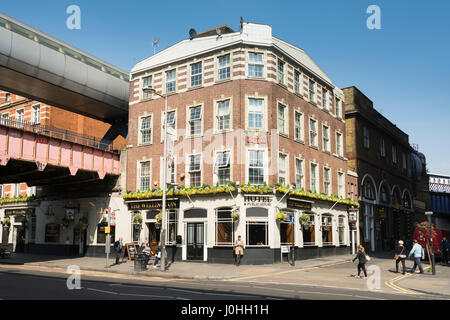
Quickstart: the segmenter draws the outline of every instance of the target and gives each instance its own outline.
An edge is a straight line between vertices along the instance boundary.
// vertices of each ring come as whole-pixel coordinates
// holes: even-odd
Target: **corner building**
[[[159,239],[161,227],[158,219],[161,206],[162,185],[164,97],[142,91],[149,85],[168,100],[167,129],[175,137],[169,163],[168,180],[174,185],[168,192],[167,239],[169,260],[196,260],[221,263],[233,263],[232,245],[240,234],[246,246],[242,263],[251,264],[272,263],[286,258],[285,246],[294,247],[296,260],[350,252],[350,230],[347,211],[350,207],[357,206],[357,174],[348,170],[345,155],[345,123],[343,117],[343,93],[303,50],[272,36],[271,26],[243,22],[237,33],[225,25],[199,33],[194,38],[184,40],[138,63],[131,71],[129,129],[125,202],[132,217],[142,216],[143,224],[132,224],[132,242],[149,241],[153,248]]]

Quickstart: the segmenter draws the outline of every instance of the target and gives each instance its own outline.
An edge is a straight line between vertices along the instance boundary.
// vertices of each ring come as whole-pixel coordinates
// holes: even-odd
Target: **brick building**
[[[417,173],[419,179],[425,170],[421,162],[417,164],[415,152],[409,143],[409,136],[373,108],[373,102],[354,86],[343,89],[345,97],[346,147],[349,168],[357,173],[359,189],[361,242],[370,250],[390,250],[398,240],[410,242],[412,238],[414,224],[419,218],[414,216],[415,212],[423,214],[425,206],[421,209],[415,208],[413,200],[416,192],[415,182]],[[415,169],[412,173],[413,164]]]
[[[96,138],[99,142],[108,130],[110,126],[109,124],[52,106],[11,93],[0,90],[0,118],[6,126],[8,121],[15,122],[24,122],[36,125],[47,126],[48,128],[65,131],[69,134],[79,135],[81,137]],[[8,198],[29,195],[36,193],[34,189],[29,187],[24,183],[19,183],[15,184],[8,184],[0,186],[0,198]],[[114,142],[114,148],[119,149],[126,146],[126,140],[120,136]]]
[[[243,23],[237,33],[226,26],[217,27],[180,42],[138,63],[131,71],[128,150],[126,183],[128,192],[124,197],[132,217],[143,217],[142,229],[138,224],[132,224],[133,242],[147,239],[155,245],[159,237],[159,209],[161,205],[161,186],[163,146],[163,120],[164,98],[144,92],[142,88],[151,86],[168,100],[167,126],[175,138],[169,171],[169,182],[175,185],[168,193],[169,208],[167,241],[170,245],[168,250],[173,259],[233,262],[230,249],[239,234],[246,243],[245,263],[269,263],[283,258],[282,249],[285,245],[294,246],[297,260],[349,251],[350,233],[347,211],[357,198],[357,175],[348,170],[345,155],[345,122],[343,118],[343,93],[303,50],[272,36],[271,26],[248,23]]]

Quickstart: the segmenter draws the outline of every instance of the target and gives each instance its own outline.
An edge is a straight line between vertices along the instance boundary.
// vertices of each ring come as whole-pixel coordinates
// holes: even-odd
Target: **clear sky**
[[[159,51],[188,37],[189,28],[194,28],[199,32],[225,23],[237,31],[241,15],[245,21],[268,24],[272,27],[272,34],[305,50],[339,87],[356,86],[372,100],[377,110],[409,135],[410,143],[419,145],[419,151],[425,153],[430,172],[450,175],[450,1],[385,0],[255,1],[240,0],[214,1],[179,0],[171,1],[146,0],[110,1],[96,0],[16,0],[1,2],[0,11],[27,24],[128,71],[138,62],[153,53],[152,38],[160,38]],[[81,8],[81,30],[70,30],[66,27],[67,7],[74,4]],[[369,5],[378,5],[381,10],[381,30],[369,30],[365,24],[370,15],[366,11]]]

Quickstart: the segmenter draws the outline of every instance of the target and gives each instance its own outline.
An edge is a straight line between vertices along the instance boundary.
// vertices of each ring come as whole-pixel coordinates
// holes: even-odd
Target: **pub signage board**
[[[132,202],[128,202],[128,209],[131,210],[136,210],[157,209],[161,209],[162,207],[162,200],[154,200],[150,201]],[[179,199],[175,199],[171,200],[166,200],[166,207],[169,208],[179,208]]]
[[[5,216],[21,215],[32,214],[34,213],[34,208],[22,208],[20,209],[5,209]]]
[[[298,199],[290,198],[291,199],[287,199],[287,207],[290,208],[305,210],[306,210],[310,211],[312,207],[312,204],[309,202],[302,201]]]
[[[244,205],[249,206],[270,206],[272,202],[273,196],[250,195],[245,195],[244,198]]]

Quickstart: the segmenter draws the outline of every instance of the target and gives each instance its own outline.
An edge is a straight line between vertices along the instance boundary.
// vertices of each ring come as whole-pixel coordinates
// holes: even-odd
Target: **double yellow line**
[[[402,288],[395,284],[395,282],[397,282],[407,278],[413,275],[412,273],[410,274],[408,274],[402,275],[392,279],[385,282],[385,285],[393,289],[402,293],[414,295],[417,295],[422,294],[408,289]],[[430,267],[424,270],[426,273]]]

